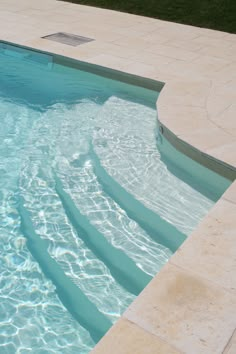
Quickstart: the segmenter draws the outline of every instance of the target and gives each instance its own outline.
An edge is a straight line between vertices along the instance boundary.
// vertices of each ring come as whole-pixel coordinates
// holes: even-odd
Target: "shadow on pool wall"
[[[169,132],[167,134],[168,137],[172,135],[170,142],[166,136],[166,132],[167,130],[158,120],[157,134],[156,132],[157,140],[157,147],[161,154],[161,159],[171,173],[213,201],[216,202],[231,184],[234,178],[233,176],[236,172],[230,170],[218,162],[211,159],[211,160],[206,156],[180,140],[173,133]],[[204,162],[204,166],[195,160],[187,156],[187,153],[191,155],[191,152]],[[174,139],[176,140],[179,147],[181,146],[182,153],[172,144]],[[217,170],[216,173],[213,169]]]

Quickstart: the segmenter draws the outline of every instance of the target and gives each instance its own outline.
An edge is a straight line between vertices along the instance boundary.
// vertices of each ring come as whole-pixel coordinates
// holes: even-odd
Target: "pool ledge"
[[[0,15],[1,39],[22,45],[98,65],[166,83],[158,99],[158,111],[160,123],[180,141],[193,147],[198,151],[225,164],[234,172],[236,167],[236,60],[236,35],[157,20],[149,18],[52,0],[20,0],[2,0],[0,4]],[[234,182],[193,233],[111,329],[91,352],[93,354],[146,354],[172,354],[176,353],[199,354],[236,353],[236,217],[236,182]],[[40,38],[59,31],[72,33],[92,38],[96,40],[75,48]]]

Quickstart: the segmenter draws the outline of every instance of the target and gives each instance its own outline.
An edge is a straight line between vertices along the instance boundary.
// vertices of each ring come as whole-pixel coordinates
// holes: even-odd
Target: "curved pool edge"
[[[179,137],[162,123],[159,118],[158,123],[160,133],[166,138],[173,147],[186,156],[195,161],[201,165],[226,178],[233,182],[236,178],[236,167],[233,166],[224,161],[220,160],[206,152],[199,150],[199,148],[192,145],[188,142]]]
[[[148,347],[151,353],[175,354],[186,353],[228,353],[228,348],[234,345],[236,324],[235,318],[236,302],[235,296],[236,292],[236,240],[235,236],[236,228],[236,155],[228,153],[229,149],[236,147],[236,139],[226,140],[229,134],[217,127],[214,123],[204,119],[205,113],[204,109],[199,110],[197,106],[186,106],[185,115],[189,110],[189,117],[195,109],[199,113],[198,117],[202,124],[200,131],[188,135],[182,134],[175,127],[178,123],[183,108],[178,105],[174,105],[175,115],[169,118],[167,105],[162,102],[162,97],[171,102],[173,95],[172,89],[168,99],[168,81],[160,93],[157,103],[158,119],[161,132],[170,143],[178,150],[199,163],[232,181],[231,185],[188,238],[129,307],[120,319],[109,331],[90,353],[93,354],[105,354],[109,352],[116,354],[128,353],[126,351],[145,353]],[[212,142],[209,135],[210,129],[217,133]]]
[[[158,99],[158,111],[160,123],[166,128],[166,136],[178,150],[180,150],[194,159],[199,159],[200,164],[205,164],[204,160],[198,156],[205,155],[208,164],[221,175],[224,168],[227,174],[229,169],[234,172],[229,174],[229,178],[233,181],[236,177],[236,154],[233,153],[236,149],[236,134],[234,118],[236,113],[236,109],[233,103],[233,98],[235,95],[230,89],[228,93],[229,97],[232,95],[232,101],[229,105],[229,113],[227,108],[221,112],[214,112],[211,106],[219,104],[216,100],[221,100],[220,105],[224,103],[224,96],[218,96],[218,91],[214,98],[213,80],[194,76],[190,78],[178,78],[174,77],[165,84]],[[198,155],[193,151],[199,151]],[[218,163],[219,168],[215,167]],[[211,159],[212,163],[208,160]]]
[[[236,309],[235,293],[236,289],[236,241],[235,237],[236,223],[236,181],[229,188],[196,229],[160,272],[143,291],[124,314],[92,351],[95,354],[138,352],[161,353],[228,353],[228,345],[236,327],[234,316]],[[220,70],[213,72],[207,64],[206,55],[196,59],[198,71],[191,72],[192,59],[187,59],[187,54],[184,49],[185,60],[181,63],[176,63],[176,74],[167,69],[151,71],[137,59],[136,68],[123,67],[124,71],[142,76],[158,79],[166,83],[160,95],[158,103],[159,118],[162,124],[179,139],[208,155],[232,167],[236,168],[236,128],[233,119],[236,114],[236,109],[232,99],[231,106],[224,91],[219,95],[233,74],[233,59]],[[90,45],[93,53],[76,52],[65,46],[49,43],[41,39],[36,30],[31,39],[22,39],[22,32],[19,31],[18,37],[7,28],[1,39],[46,51],[80,60],[85,60],[91,63],[107,66],[107,57],[95,42]],[[219,51],[218,62],[223,61],[222,38],[235,40],[235,35],[192,27],[205,43],[206,54],[217,59],[217,55],[211,53]],[[191,26],[187,26],[125,14],[124,21],[137,27],[154,23],[168,30],[161,33],[169,41],[168,28],[174,31],[176,39],[181,41],[183,32],[187,32]],[[96,9],[80,6],[79,9],[85,9],[85,20],[89,14],[96,17]],[[116,12],[99,9],[104,16],[114,17],[116,24],[118,16]],[[117,60],[111,60],[110,67],[120,71],[119,56],[114,56]],[[214,110],[220,99],[225,103],[222,112]],[[192,130],[188,123],[190,115],[195,123]],[[179,65],[185,65],[187,73],[178,71]],[[48,11],[55,17],[53,5]],[[105,39],[100,39],[100,44],[107,43]],[[208,43],[213,40],[213,49]],[[121,47],[121,51],[125,54],[125,47]],[[206,78],[207,70],[212,74]],[[213,60],[213,66],[219,65]],[[223,119],[226,114],[229,120]],[[9,10],[16,16],[16,12]],[[42,29],[42,36],[46,29]],[[26,18],[22,18],[23,24]]]

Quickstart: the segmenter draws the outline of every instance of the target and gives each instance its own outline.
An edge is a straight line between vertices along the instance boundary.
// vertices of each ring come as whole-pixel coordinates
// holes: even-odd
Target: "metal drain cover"
[[[94,40],[94,39],[89,38],[72,34],[67,33],[63,32],[60,32],[53,34],[42,37],[42,38],[54,41],[65,44],[73,46],[77,46]]]

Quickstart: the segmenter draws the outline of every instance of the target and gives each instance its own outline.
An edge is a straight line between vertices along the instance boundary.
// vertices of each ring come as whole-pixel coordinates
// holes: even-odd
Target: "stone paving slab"
[[[236,231],[235,227],[236,203],[223,197],[212,209],[204,220],[200,224],[196,230],[191,234],[183,246],[175,254],[171,259],[171,263],[186,269],[191,269],[191,271],[208,280],[217,284],[223,288],[233,293],[236,299],[236,260],[235,243]]]
[[[97,345],[93,351],[93,354],[102,354],[106,353],[119,354],[157,354],[181,354],[182,352],[171,346],[167,342],[148,332],[134,323],[122,317],[117,323],[105,336],[101,342]]]
[[[235,331],[230,341],[225,349],[224,353],[222,354],[235,354],[236,352],[236,331]]]
[[[155,19],[53,0],[0,0],[0,39],[107,67],[114,69],[165,82],[165,85],[159,97],[157,108],[160,122],[180,139],[193,146],[198,150],[220,160],[235,169],[236,163],[236,35],[217,31],[163,21]],[[95,348],[92,353],[106,354],[161,353],[214,354],[218,353],[231,354],[236,352],[235,330],[236,242],[236,183],[235,181],[198,227],[167,264]],[[72,47],[40,38],[56,32],[66,32],[95,39],[94,41],[77,47]]]
[[[203,353],[209,353],[220,354],[224,349],[228,339],[231,337],[236,325],[236,296],[191,271],[187,266],[183,269],[169,262],[163,269],[150,283],[122,316],[135,323],[147,331],[163,339],[184,353],[198,354]]]

